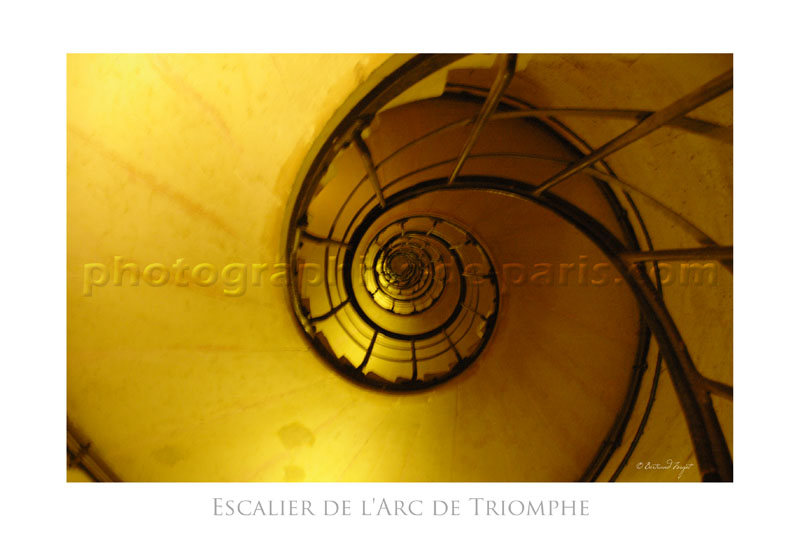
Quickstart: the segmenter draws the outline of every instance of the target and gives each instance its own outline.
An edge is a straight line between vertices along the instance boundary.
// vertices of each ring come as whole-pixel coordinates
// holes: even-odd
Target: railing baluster
[[[550,188],[596,162],[640,139],[659,128],[732,89],[733,85],[733,71],[729,70],[687,95],[681,98],[659,111],[654,113],[635,126],[591,153],[577,161],[545,181],[533,191],[533,195],[537,197]]]
[[[361,131],[356,131],[353,136],[353,142],[360,156],[365,167],[371,184],[381,207],[386,207],[386,202],[382,192],[376,168],[369,149],[361,136]]]
[[[728,261],[733,260],[733,246],[717,246],[715,247],[704,247],[685,249],[672,249],[641,251],[635,251],[623,252],[619,254],[620,258],[630,263],[636,263],[650,261],[670,261],[693,260],[705,260]]]
[[[361,363],[358,367],[357,370],[361,372],[364,369],[368,362],[372,353],[378,335],[378,331],[374,331],[374,333],[364,358]]]
[[[460,302],[460,306],[464,309],[470,312],[479,317],[485,321],[489,321],[487,320],[489,319],[479,312],[467,306]]]
[[[641,121],[656,113],[652,111],[637,110],[595,109],[572,108],[539,108],[532,110],[517,111],[496,113],[490,117],[490,121],[523,118],[542,118],[572,116],[599,118],[628,119]],[[733,142],[733,128],[701,120],[685,117],[678,117],[664,125],[714,139],[730,144]]]
[[[443,333],[450,347],[454,352],[456,356],[458,361],[462,361],[462,357],[457,349],[454,345],[450,337],[446,331],[443,332]]]
[[[349,299],[345,299],[336,306],[327,312],[322,315],[315,317],[309,317],[308,320],[311,323],[319,322],[328,318],[332,316],[349,303]]]
[[[314,242],[320,244],[325,244],[344,247],[344,248],[348,248],[351,246],[347,243],[314,235],[303,230],[301,232],[301,237],[306,240]]]
[[[412,376],[412,381],[416,381],[418,372],[417,367],[417,361],[415,344],[415,340],[412,339],[411,342],[412,364],[413,365]]]
[[[733,401],[733,387],[727,384],[717,381],[711,379],[704,376],[702,378],[704,386],[705,386],[709,393],[715,394]]]
[[[498,74],[493,84],[485,102],[476,119],[472,130],[462,150],[454,168],[448,180],[448,185],[453,183],[457,177],[470,151],[476,142],[487,120],[495,110],[502,96],[512,79],[516,68],[516,54],[502,54],[502,62]]]

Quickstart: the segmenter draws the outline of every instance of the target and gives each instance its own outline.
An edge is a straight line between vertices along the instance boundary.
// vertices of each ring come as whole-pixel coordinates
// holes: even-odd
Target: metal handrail
[[[341,209],[331,225],[325,248],[326,258],[329,246],[343,245],[337,254],[352,258],[352,247],[359,230],[350,235],[354,221],[366,213],[356,228],[365,228],[364,222],[375,219],[389,208],[416,196],[444,188],[493,191],[540,204],[569,221],[603,250],[631,289],[659,346],[657,367],[664,358],[686,419],[703,480],[733,480],[732,460],[709,395],[718,394],[732,398],[732,387],[703,377],[697,370],[665,305],[642,263],[684,257],[715,259],[732,267],[732,247],[722,247],[688,220],[653,197],[612,175],[592,168],[606,157],[664,126],[673,125],[723,139],[715,124],[706,128],[701,121],[685,118],[686,113],[730,90],[734,81],[731,70],[657,112],[616,111],[639,121],[637,125],[577,161],[567,162],[565,168],[536,185],[498,177],[458,176],[463,165],[469,157],[488,157],[488,154],[470,155],[471,150],[483,126],[490,120],[577,113],[614,116],[613,110],[581,110],[569,109],[494,113],[513,75],[514,67],[513,55],[508,55],[500,69],[483,107],[477,116],[445,125],[411,141],[376,164],[359,133],[383,105],[423,77],[452,61],[452,57],[418,56],[386,79],[383,88],[368,95],[354,106],[349,115],[351,122],[342,121],[336,131],[352,132],[346,136],[330,134],[305,175],[290,220],[286,254],[292,267],[297,266],[296,232],[328,163],[343,145],[341,138],[353,139],[366,167],[366,176],[357,183],[344,205],[367,178],[374,189],[374,195],[352,218],[340,242],[332,237]],[[684,226],[704,246],[692,249],[639,251],[624,244],[592,216],[553,193],[548,189],[581,172],[587,173],[592,177],[641,195]],[[412,185],[386,196],[386,189],[421,171],[416,170],[381,187],[377,172],[385,162],[410,147],[438,134],[471,123],[475,124],[465,145],[457,158],[428,165],[428,169],[455,162],[455,167],[449,176]],[[291,303],[302,326],[307,327],[299,306],[293,267],[288,272]],[[412,340],[411,349],[416,378],[416,346]],[[367,353],[367,360],[378,335],[376,330]],[[627,460],[629,453],[611,478],[615,479]],[[457,351],[445,329],[444,336],[458,356]],[[378,204],[366,212],[371,201]],[[352,295],[352,287],[346,288],[344,293]],[[346,286],[351,277],[344,276]],[[335,305],[328,294],[332,310]]]

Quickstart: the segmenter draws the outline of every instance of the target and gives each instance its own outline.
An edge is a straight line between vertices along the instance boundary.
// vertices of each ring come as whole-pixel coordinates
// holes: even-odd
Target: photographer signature
[[[671,470],[678,471],[678,475],[677,478],[680,479],[686,470],[696,465],[692,463],[683,463],[669,459],[663,463],[656,463],[648,461],[646,462],[640,462],[635,465],[638,470]]]

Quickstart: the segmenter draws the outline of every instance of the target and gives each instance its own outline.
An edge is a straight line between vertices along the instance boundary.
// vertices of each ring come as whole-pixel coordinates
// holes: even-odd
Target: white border
[[[728,2],[563,2],[546,5],[530,2],[400,2],[384,5],[373,2],[284,3],[280,6],[239,2],[166,2],[162,0],[117,5],[106,2],[70,2],[36,5],[10,4],[3,9],[3,202],[5,309],[2,380],[4,495],[2,524],[24,523],[86,531],[259,531],[332,530],[398,532],[422,526],[476,531],[499,526],[507,532],[530,532],[546,524],[548,533],[590,528],[667,531],[791,524],[796,435],[794,430],[796,394],[798,293],[792,269],[797,258],[797,171],[792,159],[796,152],[796,64],[787,52],[796,48],[796,18],[778,2],[764,1],[739,8]],[[348,484],[178,484],[68,485],[64,482],[65,346],[65,278],[61,270],[65,253],[65,54],[69,52],[207,52],[464,52],[735,52],[735,73],[736,397],[735,483],[731,485],[640,484],[596,485],[556,484]],[[389,498],[465,498],[469,496],[590,500],[590,518],[334,518],[329,520],[228,518],[213,517],[213,498],[371,498],[376,495]]]

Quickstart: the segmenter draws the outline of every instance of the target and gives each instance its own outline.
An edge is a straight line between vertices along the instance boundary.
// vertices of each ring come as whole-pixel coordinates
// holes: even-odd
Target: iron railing
[[[641,390],[651,336],[658,344],[656,367],[646,407],[634,438],[610,480],[616,479],[628,461],[646,425],[655,396],[662,361],[666,365],[687,423],[703,481],[732,481],[732,459],[711,400],[711,394],[733,399],[732,386],[709,379],[699,372],[662,297],[658,261],[704,259],[718,261],[732,272],[733,247],[721,245],[670,206],[615,175],[604,159],[664,126],[680,128],[730,144],[731,129],[686,117],[687,113],[733,89],[733,73],[728,71],[658,111],[562,108],[537,109],[521,99],[503,95],[515,73],[516,55],[499,55],[496,78],[489,88],[454,84],[448,87],[450,96],[484,98],[475,115],[444,124],[403,144],[377,162],[363,136],[383,107],[421,79],[447,66],[461,56],[417,55],[387,76],[353,106],[342,120],[333,126],[301,178],[289,217],[286,249],[289,296],[293,312],[307,338],[326,362],[358,384],[389,391],[405,391],[432,387],[460,373],[482,353],[490,337],[501,305],[496,272],[487,249],[456,220],[419,214],[386,221],[387,212],[420,196],[443,190],[494,192],[542,206],[574,225],[604,253],[635,296],[641,315],[638,356],[623,408],[581,480],[597,480],[620,443]],[[496,152],[472,154],[472,150],[489,122],[519,120],[540,120],[584,155],[571,160],[532,153]],[[329,185],[323,180],[333,160],[352,144],[363,164],[363,177],[355,182],[321,236],[309,219],[317,195]],[[453,157],[430,162],[402,175],[380,178],[378,172],[402,153],[465,127],[469,132],[461,150]],[[588,176],[604,194],[622,229],[622,238],[589,213],[551,191],[553,187],[579,175]],[[536,183],[505,177],[463,173],[466,161],[495,158],[546,161],[562,169]],[[695,239],[699,247],[656,250],[633,197],[650,204]],[[576,115],[601,119],[630,118],[638,124],[598,148],[591,148],[557,119]],[[455,294],[435,325],[407,327],[400,318],[419,314],[446,301],[450,292]],[[322,286],[310,289],[305,267],[317,260],[322,267]],[[345,339],[350,353],[331,346],[333,339]],[[637,238],[634,224],[642,231],[644,242]],[[655,277],[647,272],[651,263]]]

